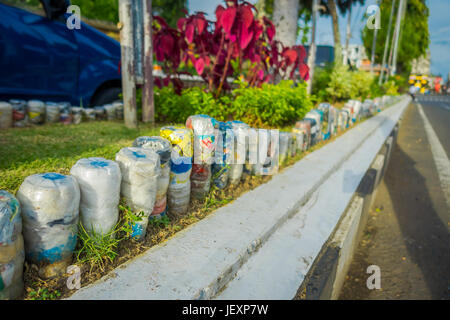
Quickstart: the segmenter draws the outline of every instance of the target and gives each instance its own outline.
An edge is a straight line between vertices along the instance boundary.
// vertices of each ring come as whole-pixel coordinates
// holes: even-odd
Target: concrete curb
[[[143,254],[124,264],[97,282],[81,289],[68,299],[210,299],[218,296],[235,278],[245,264],[260,251],[261,246],[265,247],[267,242],[288,220],[297,215],[299,209],[309,202],[315,191],[357,151],[367,140],[385,138],[398,120],[407,100],[402,101],[352,129],[331,143],[305,157],[305,158],[274,176],[271,181],[249,192],[200,221],[178,233],[168,241],[152,248]],[[333,229],[337,221],[333,221],[328,227]],[[352,180],[361,179],[358,174]]]
[[[374,160],[370,168],[363,177],[353,198],[330,238],[321,250],[297,293],[297,297],[301,299],[311,300],[324,299],[338,299],[340,293],[351,263],[354,252],[360,240],[368,219],[370,209],[376,196],[377,188],[387,168],[393,147],[397,136],[400,120],[399,120]]]

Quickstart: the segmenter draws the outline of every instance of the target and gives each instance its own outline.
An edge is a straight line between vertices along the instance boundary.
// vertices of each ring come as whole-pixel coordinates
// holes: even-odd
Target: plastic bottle
[[[290,132],[289,135],[290,135],[289,144],[289,151],[288,156],[291,157],[295,157],[297,153],[297,137],[294,133]]]
[[[340,113],[342,116],[342,125],[341,129],[342,131],[349,127],[349,121],[350,117],[349,115],[349,111],[345,109],[341,109]]]
[[[228,184],[230,164],[232,160],[232,155],[234,138],[232,129],[230,123],[219,122],[219,127],[218,136],[216,141],[215,158],[214,164],[212,165],[212,169],[213,181],[215,186],[220,189],[224,189]]]
[[[29,122],[33,124],[43,124],[45,121],[46,106],[45,106],[44,102],[37,100],[32,100],[28,101],[27,106]]]
[[[26,259],[39,266],[39,275],[43,278],[51,278],[66,272],[66,267],[71,264],[73,251],[75,248],[77,237],[79,214],[80,191],[76,179],[72,176],[68,176],[56,173],[45,173],[29,176],[24,181],[16,194],[21,206],[23,222],[23,234],[25,242]]]
[[[280,145],[279,141],[280,137],[279,132],[275,130],[260,129],[258,130],[257,159],[257,163],[253,165],[253,170],[254,174],[259,175],[271,175],[277,172],[279,165],[279,155]]]
[[[13,123],[13,110],[12,105],[6,102],[0,101],[0,129],[4,129],[12,127]]]
[[[73,124],[79,124],[83,121],[82,120],[83,109],[79,107],[71,107],[70,110],[70,112],[72,116]]]
[[[72,105],[68,102],[62,102],[58,104],[60,109],[60,114],[59,121],[62,123],[67,125],[72,123],[71,106]]]
[[[6,191],[0,189],[0,300],[9,299],[16,299],[22,294],[24,285],[23,282],[23,265],[25,257],[24,248],[24,243],[22,233],[22,220],[19,203],[15,197]]]
[[[361,101],[357,100],[353,100],[353,117],[352,121],[355,122],[360,120],[361,118],[362,105]]]
[[[14,127],[23,127],[27,126],[28,122],[27,107],[27,102],[24,100],[11,99],[9,102],[12,106],[13,110],[13,115]]]
[[[71,168],[70,174],[75,177],[79,185],[80,191],[80,219],[82,224],[86,231],[95,235],[102,236],[106,235],[111,232],[118,221],[119,212],[118,207],[120,199],[121,173],[119,166],[116,162],[102,158],[96,157],[84,158],[77,161],[75,165]]]
[[[172,150],[170,179],[168,191],[168,207],[171,213],[177,215],[184,215],[188,210],[190,201],[191,185],[190,179],[192,170],[192,158],[180,156],[177,152],[173,151]]]
[[[292,130],[292,133],[295,137],[295,147],[297,152],[301,152],[306,150],[306,146],[304,141],[305,139],[305,133],[300,129],[294,127]]]
[[[347,102],[341,110],[347,111],[348,113],[347,127],[352,125],[353,123],[353,113],[354,115],[353,103],[349,101],[350,102]]]
[[[160,174],[160,162],[159,155],[153,151],[148,149],[133,147],[121,149],[116,155],[116,160],[119,164],[122,175],[121,190],[121,194],[124,198],[126,203],[135,215],[141,216],[141,220],[132,225],[133,230],[132,237],[138,240],[143,240],[146,234],[146,230],[148,223],[148,219],[152,212],[155,204],[158,178]]]
[[[259,138],[258,129],[253,128],[249,128],[248,131],[248,151],[246,157],[246,159],[243,170],[243,175],[252,175],[256,174],[255,170],[256,168],[255,164],[256,165],[259,160]]]
[[[170,167],[171,149],[172,149],[170,141],[164,138],[157,136],[150,137],[146,136],[142,136],[137,138],[133,143],[133,147],[140,147],[145,148],[151,150],[155,152],[159,155],[160,159],[161,170],[159,175],[157,185],[158,183],[155,205],[151,217],[155,218],[159,218],[166,215],[167,201],[167,193],[169,184],[170,176]]]
[[[94,107],[94,108],[96,116],[96,120],[100,120],[100,121],[108,119],[107,118],[107,116],[105,108],[102,106],[98,106]]]
[[[279,163],[282,164],[287,160],[289,151],[289,141],[290,133],[286,132],[279,132]]]
[[[314,138],[314,143],[317,143],[322,140],[322,130],[323,112],[320,111],[316,109],[312,109],[306,114],[304,118],[307,119],[312,119],[316,120],[314,126],[312,123],[311,128],[311,134],[314,135],[315,139]]]
[[[337,134],[338,122],[338,109],[335,108],[331,106],[329,112],[329,118],[331,119],[330,123],[333,125],[330,128],[331,132],[331,136],[335,136]]]
[[[189,207],[191,185],[190,178],[192,170],[193,144],[192,146],[193,134],[192,130],[182,127],[167,126],[160,129],[160,136],[170,141],[172,145],[170,178],[167,198],[169,211],[173,214],[178,215],[182,215],[186,213]]]
[[[95,121],[96,119],[96,112],[94,108],[83,108],[84,115],[87,121]]]
[[[107,104],[103,106],[106,112],[106,117],[108,121],[112,121],[116,119],[116,106],[112,104]]]
[[[298,134],[302,133],[303,139],[303,145],[302,150],[305,151],[309,149],[311,145],[311,123],[308,121],[302,120],[296,122],[295,126],[293,131]]]
[[[46,122],[49,123],[58,123],[60,120],[60,108],[58,104],[53,102],[46,102]]]
[[[194,153],[191,177],[191,195],[195,198],[202,199],[209,193],[211,180],[211,165],[214,159],[215,143],[215,129],[218,129],[218,122],[210,116],[204,115],[195,115],[188,117],[186,123],[186,127],[193,130],[194,136],[193,144],[194,148]]]
[[[335,135],[335,109],[331,105],[327,104],[327,106],[324,110],[324,117],[326,120],[326,124],[324,125],[323,132],[324,132],[323,136],[323,140],[325,140],[329,139],[333,136]]]
[[[329,113],[328,112],[331,106],[329,103],[325,102],[323,102],[318,105],[317,109],[322,111],[323,113],[323,121],[328,121],[328,117]]]
[[[310,123],[310,135],[311,139],[310,140],[310,146],[312,146],[316,144],[319,140],[318,135],[319,137],[319,128],[317,124],[316,119],[310,118],[304,118],[303,120]]]
[[[229,182],[233,185],[237,185],[241,180],[244,165],[247,157],[248,149],[249,137],[248,139],[249,131],[249,127],[246,123],[239,121],[229,121],[228,123],[231,127],[233,131],[233,142],[234,144],[232,149],[234,153],[233,161],[230,165],[229,174]]]
[[[123,103],[119,101],[115,101],[117,102],[113,102],[112,104],[115,108],[116,114],[116,119],[121,120],[125,119],[124,118],[124,110]]]

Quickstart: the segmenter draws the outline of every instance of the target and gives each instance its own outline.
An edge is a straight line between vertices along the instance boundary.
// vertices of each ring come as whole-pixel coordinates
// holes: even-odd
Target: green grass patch
[[[27,176],[38,173],[53,172],[68,174],[72,166],[81,158],[98,157],[114,160],[116,154],[122,147],[129,147],[137,136],[148,135],[159,135],[160,124],[153,127],[141,123],[138,129],[130,129],[125,127],[122,122],[97,121],[95,122],[85,122],[78,125],[49,124],[27,128],[13,128],[0,131],[0,189],[15,193]]]

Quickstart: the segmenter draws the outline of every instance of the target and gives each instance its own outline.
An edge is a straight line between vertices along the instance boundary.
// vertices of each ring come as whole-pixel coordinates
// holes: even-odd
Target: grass
[[[78,224],[78,240],[76,249],[74,253],[77,264],[83,264],[85,263],[90,265],[90,272],[97,265],[103,272],[107,262],[112,263],[118,255],[118,247],[121,242],[127,239],[129,239],[132,233],[132,225],[137,222],[142,220],[143,211],[135,215],[130,208],[121,204],[119,205],[120,213],[120,219],[111,231],[106,234],[96,234],[93,230],[87,231],[81,223]]]
[[[84,122],[78,125],[50,124],[28,128],[13,128],[0,131],[0,189],[6,190],[12,193],[16,192],[25,178],[30,175],[38,173],[53,172],[68,174],[72,166],[81,158],[98,157],[114,160],[116,154],[122,147],[129,147],[137,136],[148,135],[158,135],[161,125],[153,126],[141,124],[138,129],[128,129],[120,122],[96,121],[98,122]]]
[[[61,293],[57,290],[50,290],[47,288],[43,287],[39,287],[35,290],[29,290],[28,295],[28,300],[54,300],[60,297],[61,297]]]

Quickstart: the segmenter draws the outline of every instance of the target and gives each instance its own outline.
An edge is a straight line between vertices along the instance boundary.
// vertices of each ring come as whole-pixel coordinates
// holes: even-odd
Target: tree
[[[290,19],[292,20],[296,19],[296,29],[292,28],[291,31],[295,29],[295,41],[300,35],[302,44],[306,44],[308,39],[308,35],[310,31],[308,24],[311,20],[312,10],[312,4],[313,0],[297,0],[298,4],[297,6],[292,0],[292,7],[285,7],[288,8],[297,8],[297,11],[293,10],[289,10]],[[258,0],[257,7],[259,11],[262,7],[264,9],[264,13],[261,13],[266,16],[277,24],[277,19],[281,18],[281,15],[278,15],[276,19],[274,15],[275,4],[277,4],[277,8],[283,9],[280,5],[279,0]],[[303,25],[300,24],[299,21],[303,21]],[[282,21],[279,21],[278,23],[282,25]]]
[[[327,10],[323,13],[330,15],[332,19],[333,34],[334,40],[335,57],[335,61],[340,62],[342,61],[342,53],[340,36],[339,27],[338,17],[337,12],[337,8],[335,0],[327,0],[326,2],[322,1],[322,2]]]
[[[338,0],[337,4],[340,12],[342,14],[347,14],[347,25],[345,46],[345,50],[346,58],[348,55],[348,49],[351,36],[351,18],[352,8],[354,4],[359,3],[362,5],[364,4],[365,0]]]
[[[334,40],[335,54],[335,62],[342,62],[342,48],[340,36],[338,16],[338,9],[343,14],[350,12],[353,5],[358,2],[363,4],[365,0],[321,0],[321,5],[324,10],[320,11],[322,15],[330,15],[332,19],[333,36]],[[347,33],[348,40],[349,42],[349,33]]]
[[[411,69],[411,64],[413,60],[420,57],[425,54],[429,46],[430,41],[429,37],[428,22],[429,11],[425,0],[408,0],[405,16],[402,23],[398,50],[397,69],[400,73],[409,74]],[[375,61],[381,64],[387,35],[387,27],[392,4],[392,0],[383,0],[380,7],[381,13],[381,24],[382,28],[378,30],[378,35],[376,40]],[[373,36],[374,32],[366,27],[362,31],[362,38],[365,48],[369,53],[372,46]],[[398,8],[399,2],[397,1],[395,12]],[[393,26],[397,17],[394,16]]]
[[[273,17],[273,21],[275,25],[276,31],[276,39],[282,43],[286,46],[291,46],[295,44],[297,36],[298,18],[299,0],[279,0],[274,2]]]

